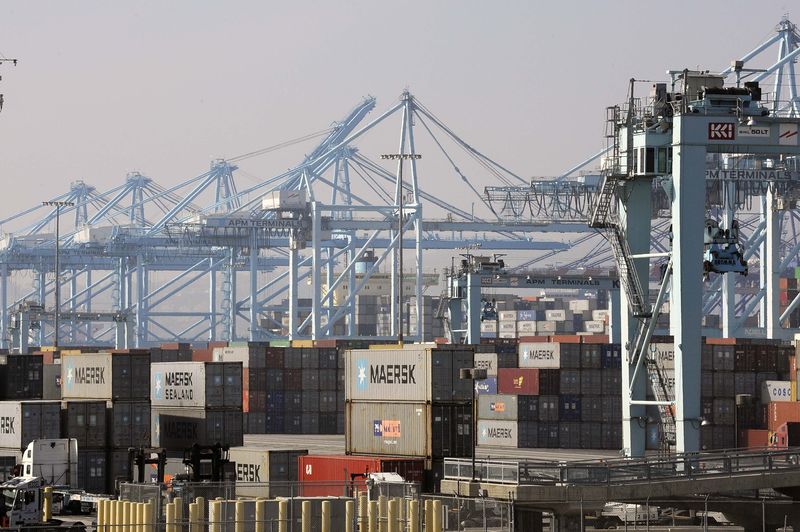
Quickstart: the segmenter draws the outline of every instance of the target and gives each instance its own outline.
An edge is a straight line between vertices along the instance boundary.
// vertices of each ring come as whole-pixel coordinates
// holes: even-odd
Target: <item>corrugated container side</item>
[[[495,353],[474,353],[474,364],[476,368],[487,370],[487,375],[492,376],[496,376],[498,367],[497,354]]]
[[[498,370],[498,391],[502,394],[506,394],[539,395],[539,370],[534,368],[502,368]]]
[[[478,398],[478,419],[508,420],[512,420],[516,421],[518,417],[518,396],[514,395],[480,395]]]
[[[430,406],[423,403],[397,403],[359,402],[351,401],[346,404],[347,423],[346,434],[346,449],[349,454],[368,454],[430,457],[432,453],[429,440],[430,430]]]
[[[79,449],[100,449],[105,448],[108,429],[107,416],[107,401],[90,401],[66,401],[62,403],[62,427],[63,437],[76,438]]]
[[[369,473],[380,472],[396,472],[408,482],[422,482],[425,468],[425,459],[389,457],[368,457],[337,455],[306,455],[297,457],[297,479],[302,482],[301,487],[301,495],[307,497],[339,496],[348,492],[353,479],[362,483]]]
[[[108,473],[107,454],[105,450],[91,450],[85,449],[78,452],[78,489],[82,489],[89,493],[101,494],[106,492],[108,487]]]
[[[151,414],[151,428],[152,446],[157,447],[163,447],[169,451],[181,451],[196,443],[200,445],[212,445],[218,443],[231,446],[243,446],[243,419],[241,411],[231,410],[210,410],[195,408],[173,408],[153,407]]]
[[[519,359],[518,363],[520,368],[545,368],[556,369],[560,367],[561,361],[561,353],[560,344],[549,342],[523,342],[519,344]]]
[[[478,445],[485,446],[494,446],[518,448],[518,442],[517,421],[478,419]]]

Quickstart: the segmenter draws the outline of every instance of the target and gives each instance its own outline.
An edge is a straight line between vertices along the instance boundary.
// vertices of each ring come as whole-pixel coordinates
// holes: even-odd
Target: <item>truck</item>
[[[67,528],[78,530],[83,526],[79,523],[63,523],[57,520],[44,521],[44,487],[52,487],[51,514],[58,515],[67,511],[71,513],[86,513],[92,510],[99,499],[108,495],[91,494],[72,488],[78,484],[78,447],[76,439],[39,439],[31,441],[22,454],[21,462],[18,466],[19,475],[0,484],[2,495],[2,507],[0,507],[0,527],[34,526],[38,530],[60,530]]]

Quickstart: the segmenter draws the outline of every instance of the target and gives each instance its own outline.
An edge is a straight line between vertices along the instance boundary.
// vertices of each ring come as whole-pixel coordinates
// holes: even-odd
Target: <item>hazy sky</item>
[[[605,106],[624,100],[628,78],[664,80],[666,68],[702,67],[717,71],[764,40],[795,2],[714,0],[662,2],[630,1],[428,1],[406,2],[354,1],[168,1],[136,2],[4,1],[0,27],[0,53],[21,59],[18,65],[0,67],[5,104],[0,117],[0,169],[6,192],[0,204],[0,218],[68,189],[70,182],[80,178],[103,190],[121,183],[128,171],[137,170],[168,186],[204,172],[212,158],[234,156],[328,127],[368,94],[378,97],[377,111],[388,108],[406,87],[465,139],[523,176],[556,174],[601,148]],[[243,186],[285,170],[303,151],[243,162]],[[395,148],[394,131],[370,149]],[[427,178],[421,186],[445,194],[439,179]]]

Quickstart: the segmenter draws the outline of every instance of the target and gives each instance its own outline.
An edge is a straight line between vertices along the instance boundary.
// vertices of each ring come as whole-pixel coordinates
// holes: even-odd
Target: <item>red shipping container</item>
[[[539,369],[535,368],[498,368],[498,394],[539,395]]]
[[[708,337],[710,338],[706,338],[706,345],[737,345],[737,339],[733,338],[712,338]]]
[[[551,335],[550,338],[550,342],[559,343],[570,343],[574,344],[577,343],[581,343],[582,336],[578,335]]]
[[[738,447],[753,449],[757,449],[764,448],[769,446],[769,430],[763,429],[749,429],[740,431],[739,438]]]
[[[366,476],[371,473],[388,472],[397,473],[409,482],[423,482],[425,461],[421,458],[333,455],[303,455],[298,457],[298,479],[300,483],[300,496],[308,497],[327,496],[339,496],[348,495],[347,488],[351,486],[356,487],[361,491],[365,490]]]
[[[549,336],[519,336],[519,343],[528,342],[538,342],[545,343],[549,341]]]
[[[325,339],[321,340],[314,340],[313,345],[318,348],[333,348],[337,347],[337,340],[333,339]]]
[[[211,362],[213,357],[212,358],[213,351],[210,349],[192,349],[192,361],[197,362]]]
[[[587,344],[608,344],[610,343],[608,335],[594,334],[596,335],[590,335],[582,336],[582,343]]]
[[[224,341],[211,341],[207,343],[207,348],[211,350],[215,348],[221,348],[228,347],[228,342]]]
[[[774,402],[768,404],[766,408],[767,416],[767,426],[769,430],[776,431],[782,425],[788,422],[800,422],[800,402]]]

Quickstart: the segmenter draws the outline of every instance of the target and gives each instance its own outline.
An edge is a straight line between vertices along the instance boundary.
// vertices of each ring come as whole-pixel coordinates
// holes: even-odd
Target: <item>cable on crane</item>
[[[333,131],[336,127],[330,127],[310,134],[277,144],[226,159],[229,162],[236,162],[265,154],[287,147],[325,135]]]

